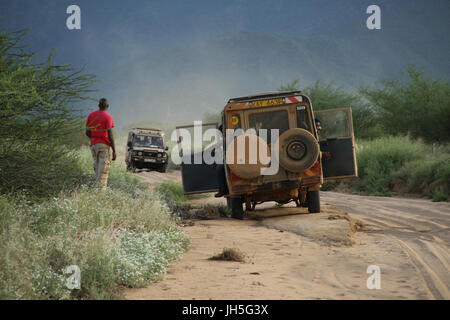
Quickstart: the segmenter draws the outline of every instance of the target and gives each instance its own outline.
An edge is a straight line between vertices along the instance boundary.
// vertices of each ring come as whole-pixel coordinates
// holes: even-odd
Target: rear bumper
[[[230,190],[232,195],[237,196],[249,194],[263,193],[267,193],[269,191],[280,192],[278,191],[285,190],[298,189],[301,187],[316,187],[321,185],[323,181],[322,181],[320,176],[314,176],[312,177],[305,177],[298,181],[285,180],[285,181],[272,182],[259,185],[251,184],[238,184],[231,187]]]

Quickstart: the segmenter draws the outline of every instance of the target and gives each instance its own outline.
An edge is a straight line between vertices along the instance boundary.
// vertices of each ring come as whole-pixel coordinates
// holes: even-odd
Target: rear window
[[[257,132],[261,129],[268,129],[267,136],[267,143],[270,143],[271,139],[271,134],[270,129],[279,129],[279,136],[284,132],[289,129],[289,121],[288,114],[287,110],[276,110],[278,111],[273,111],[257,113],[252,113],[248,115],[249,121],[249,128],[254,128]]]

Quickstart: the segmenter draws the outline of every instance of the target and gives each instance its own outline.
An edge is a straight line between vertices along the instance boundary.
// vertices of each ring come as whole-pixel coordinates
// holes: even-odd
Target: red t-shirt
[[[86,129],[89,129],[91,132],[91,146],[98,143],[102,143],[107,145],[111,145],[108,136],[107,129],[114,128],[114,122],[112,116],[105,111],[101,110],[97,110],[89,114],[86,123]]]

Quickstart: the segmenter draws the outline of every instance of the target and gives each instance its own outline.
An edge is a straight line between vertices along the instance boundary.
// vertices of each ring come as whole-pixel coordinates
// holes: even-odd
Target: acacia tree
[[[314,84],[300,88],[299,78],[286,85],[281,85],[279,89],[281,91],[288,91],[299,90],[310,98],[313,106],[313,110],[321,110],[348,107],[352,109],[353,122],[355,135],[360,138],[370,138],[379,135],[377,125],[377,120],[376,115],[372,107],[357,93],[350,93],[342,87],[337,86],[332,82],[325,83],[318,80]]]
[[[376,88],[362,88],[361,92],[364,96],[375,108],[379,116],[380,121],[385,131],[391,134],[409,134],[414,138],[421,138],[428,142],[450,143],[450,86],[448,80],[443,79],[435,80],[425,77],[422,71],[418,71],[413,67],[409,67],[407,72],[408,78],[406,81],[392,80],[391,81],[385,80],[380,81],[380,86]]]
[[[34,63],[35,55],[26,51],[20,43],[25,31],[17,32],[0,32],[0,169],[0,191],[14,191],[18,189],[25,189],[36,195],[44,195],[60,189],[64,185],[70,184],[80,174],[75,169],[75,156],[70,150],[70,145],[68,137],[75,136],[74,128],[79,127],[80,114],[75,107],[79,102],[89,98],[85,95],[93,90],[89,89],[94,81],[94,75],[85,74],[83,69],[77,70],[70,65],[57,65],[53,63],[53,51],[45,62]]]

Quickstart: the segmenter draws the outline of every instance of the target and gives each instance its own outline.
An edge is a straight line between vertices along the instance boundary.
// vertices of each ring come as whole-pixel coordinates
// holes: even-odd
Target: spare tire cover
[[[265,141],[257,135],[240,135],[233,139],[233,142],[227,146],[227,155],[226,153],[227,164],[230,170],[236,175],[244,179],[252,179],[261,175],[261,169],[270,165],[270,163],[264,164],[260,161],[267,162],[260,158],[259,153],[260,148],[265,148],[267,151],[267,158],[270,158],[270,149]],[[257,152],[254,154],[250,158],[250,150]],[[234,144],[234,158],[231,153]],[[250,163],[250,160],[254,160],[255,163]],[[239,144],[241,148],[237,148]],[[245,142],[245,148],[243,147]]]
[[[279,139],[279,162],[282,167],[289,171],[299,173],[312,167],[317,160],[320,152],[318,143],[314,136],[309,132],[300,128],[292,128],[282,133]]]

